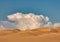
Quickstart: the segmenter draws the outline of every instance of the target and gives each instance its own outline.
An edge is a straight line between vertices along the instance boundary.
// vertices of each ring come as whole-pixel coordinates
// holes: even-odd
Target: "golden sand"
[[[51,29],[45,28],[38,28],[40,29],[28,30],[24,31],[16,30],[0,30],[0,42],[60,42],[60,28],[55,28]]]

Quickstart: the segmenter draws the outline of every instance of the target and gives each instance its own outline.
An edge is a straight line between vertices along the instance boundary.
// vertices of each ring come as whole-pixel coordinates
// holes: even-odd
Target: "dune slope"
[[[0,42],[60,42],[60,28],[51,29],[51,30],[47,28],[38,28],[40,29],[28,30],[24,31],[16,30],[0,30]]]

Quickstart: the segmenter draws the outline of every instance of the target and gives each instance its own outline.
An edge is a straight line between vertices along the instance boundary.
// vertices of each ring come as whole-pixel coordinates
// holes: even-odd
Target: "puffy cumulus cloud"
[[[14,23],[17,28],[15,29],[25,30],[29,30],[38,28],[43,27],[52,27],[52,22],[50,22],[49,18],[46,16],[40,15],[36,15],[33,13],[23,14],[25,13],[17,13],[7,16],[10,21],[14,21]]]
[[[55,23],[53,24],[47,16],[43,16],[43,15],[35,15],[34,13],[28,13],[28,14],[24,14],[24,13],[15,13],[15,14],[9,15],[7,16],[8,17],[8,20],[10,20],[10,21],[0,21],[0,30],[5,30],[5,29],[13,30],[13,29],[19,29],[19,30],[31,30],[31,29],[41,28],[42,27],[44,28],[44,27],[48,27],[48,28],[54,27],[55,28],[55,27],[60,27],[60,23]],[[10,22],[11,21],[11,22]]]

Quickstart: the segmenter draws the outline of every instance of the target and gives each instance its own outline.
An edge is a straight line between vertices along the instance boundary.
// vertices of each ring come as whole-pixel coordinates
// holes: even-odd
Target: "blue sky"
[[[0,20],[7,20],[7,15],[8,15],[18,12],[26,13],[30,13],[41,14],[45,16],[48,16],[52,22],[60,22],[60,18],[59,20],[60,16],[60,0],[0,0]]]

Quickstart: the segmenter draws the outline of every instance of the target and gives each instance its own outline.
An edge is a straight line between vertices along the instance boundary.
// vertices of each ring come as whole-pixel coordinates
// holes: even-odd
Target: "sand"
[[[56,28],[49,30],[51,29],[45,28],[38,28],[40,29],[28,30],[24,31],[16,30],[0,30],[0,42],[60,42],[60,28]]]

